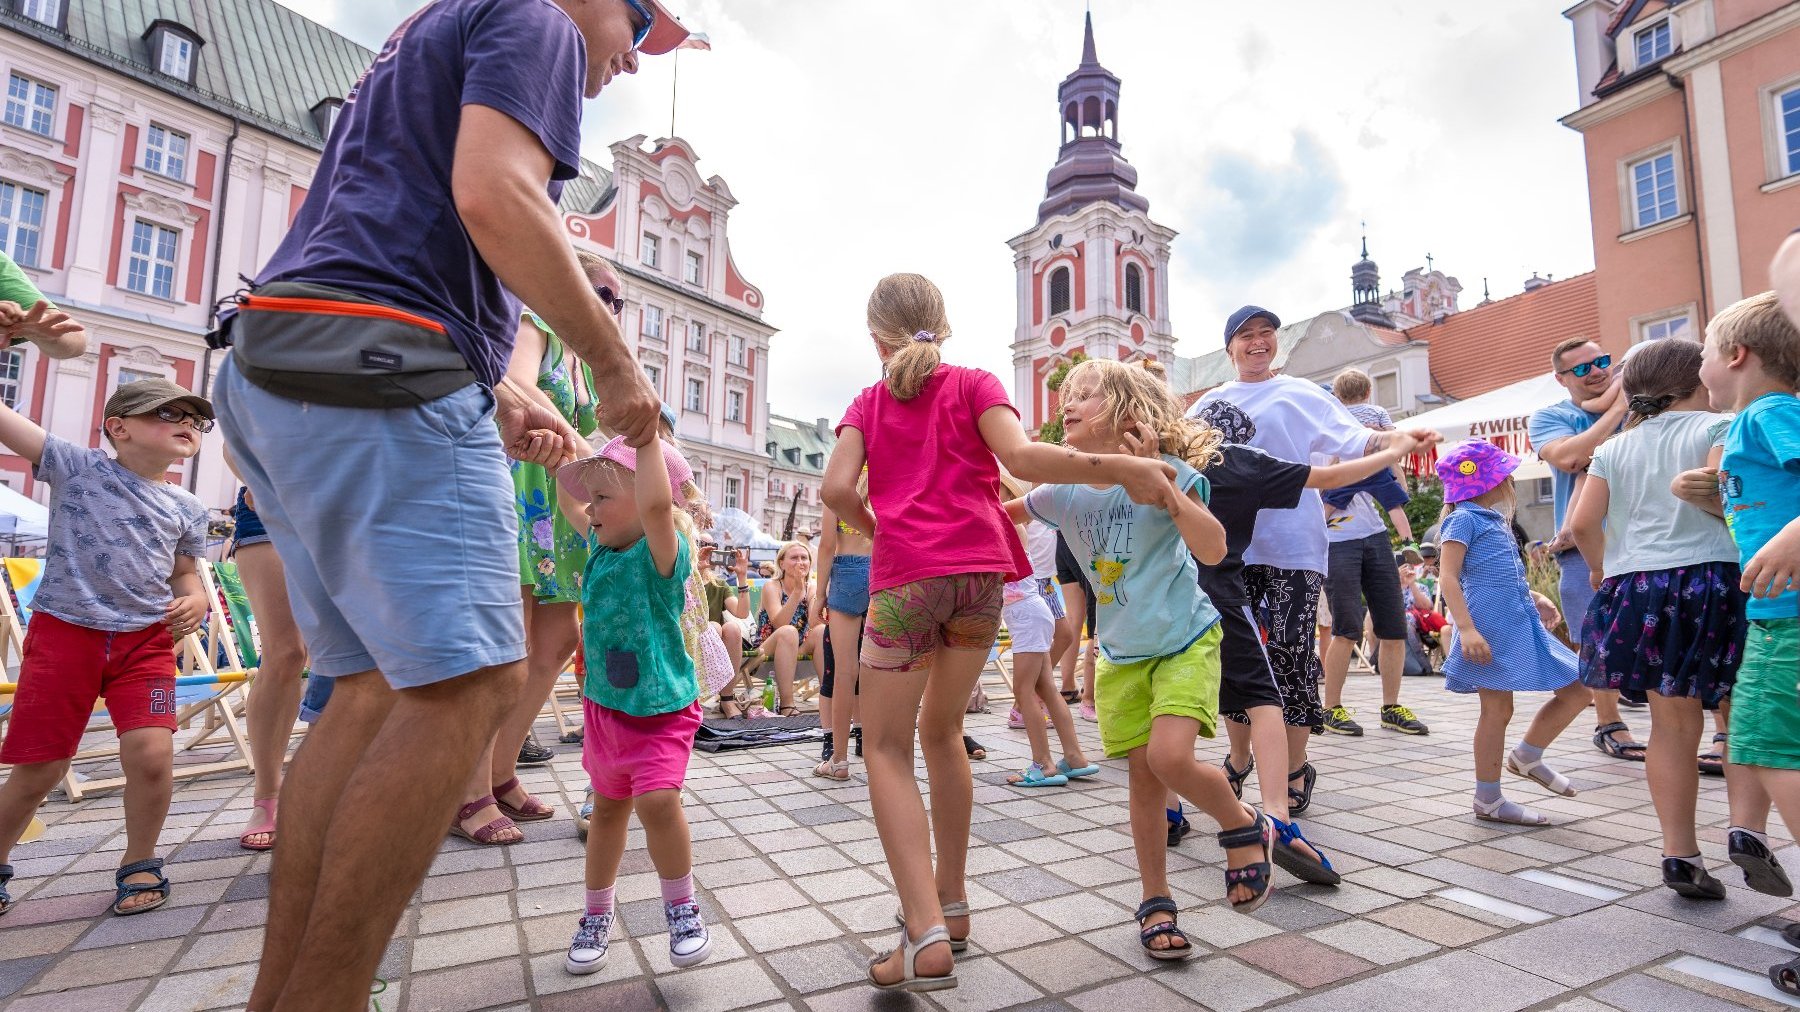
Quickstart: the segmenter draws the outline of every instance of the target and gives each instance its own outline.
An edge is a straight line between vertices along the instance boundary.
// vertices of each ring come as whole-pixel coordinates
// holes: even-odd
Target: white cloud
[[[1260,302],[1291,318],[1346,304],[1360,221],[1369,221],[1371,251],[1390,285],[1428,254],[1465,284],[1464,308],[1478,300],[1484,275],[1497,296],[1513,293],[1533,270],[1566,277],[1592,266],[1581,140],[1555,121],[1576,106],[1570,29],[1554,3],[1457,5],[1422,18],[1415,3],[1291,0],[1279,5],[1221,5],[1161,0],[1102,0],[1094,13],[1099,60],[1123,80],[1119,136],[1157,220],[1179,231],[1170,306],[1183,354],[1212,350],[1222,318],[1242,302]],[[867,342],[862,310],[873,281],[894,270],[924,272],[945,289],[956,333],[948,357],[993,370],[1009,383],[1015,277],[1005,240],[1031,227],[1058,141],[1056,86],[1078,63],[1084,5],[1073,0],[919,0],[902,6],[863,0],[672,0],[688,23],[709,33],[715,50],[681,55],[677,130],[740,198],[730,228],[738,267],[767,294],[767,317],[780,328],[772,358],[771,407],[782,414],[834,417],[879,371]],[[658,57],[588,105],[587,154],[605,161],[607,143],[636,134],[668,133],[673,62]],[[408,0],[314,0],[306,13],[372,47],[413,4]]]

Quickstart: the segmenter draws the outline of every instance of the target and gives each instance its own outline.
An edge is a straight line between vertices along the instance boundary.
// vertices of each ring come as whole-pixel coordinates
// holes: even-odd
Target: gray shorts
[[[309,653],[312,675],[330,678],[376,669],[397,689],[427,685],[526,656],[513,489],[487,389],[474,384],[417,407],[386,409],[351,408],[294,401],[269,393],[243,379],[229,358],[220,369],[214,399],[224,436],[284,566],[292,611]]]

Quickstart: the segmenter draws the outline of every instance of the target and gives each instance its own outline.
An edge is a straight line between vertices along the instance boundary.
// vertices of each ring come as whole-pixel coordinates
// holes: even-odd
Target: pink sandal
[[[277,817],[277,798],[259,799],[253,801],[253,815],[239,836],[240,848],[253,851],[268,851],[273,849]],[[269,838],[267,843],[259,845],[249,842],[249,836],[265,835]]]
[[[527,822],[548,820],[554,817],[555,809],[546,805],[539,799],[525,791],[524,804],[515,807],[501,798],[516,789],[523,790],[519,780],[516,776],[505,783],[494,787],[492,796],[496,799],[495,803],[501,812],[516,822]]]
[[[450,833],[481,845],[509,845],[522,841],[522,837],[517,840],[496,840],[495,837],[509,829],[517,829],[516,824],[504,814],[477,829],[472,833],[462,828],[462,823],[484,808],[497,805],[495,798],[490,794],[461,807],[450,827]]]

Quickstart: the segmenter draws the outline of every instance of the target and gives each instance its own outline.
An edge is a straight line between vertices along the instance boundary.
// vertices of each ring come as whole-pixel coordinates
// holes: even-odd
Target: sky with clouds
[[[1484,276],[1496,298],[1517,293],[1533,271],[1561,278],[1593,267],[1581,139],[1556,121],[1578,106],[1570,29],[1558,3],[1428,4],[1390,0],[1284,0],[1280,5],[1199,3],[1192,0],[1092,0],[1099,59],[1123,81],[1118,135],[1155,220],[1175,230],[1170,312],[1182,355],[1215,349],[1224,317],[1241,303],[1258,302],[1293,320],[1346,304],[1363,220],[1386,288],[1427,257],[1464,284],[1463,309],[1480,301]],[[775,335],[771,367],[771,410],[800,417],[837,416],[858,389],[879,377],[862,314],[872,283],[891,271],[920,271],[944,288],[955,333],[946,357],[996,371],[1010,387],[1015,281],[1008,239],[1030,228],[1059,142],[1056,86],[1079,63],[1084,0],[669,0],[688,25],[709,35],[715,50],[680,54],[675,130],[700,153],[702,174],[723,176],[740,202],[730,220],[734,260],[764,292]],[[585,109],[585,154],[605,163],[613,140],[669,134],[674,65],[666,56],[613,83]],[[297,9],[373,49],[415,4],[408,0],[289,0]]]

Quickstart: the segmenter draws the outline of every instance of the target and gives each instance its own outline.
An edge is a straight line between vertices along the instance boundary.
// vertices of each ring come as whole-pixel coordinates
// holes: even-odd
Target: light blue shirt
[[[1199,566],[1184,543],[1172,517],[1161,508],[1134,503],[1121,485],[1098,489],[1085,485],[1044,485],[1024,497],[1030,515],[1062,533],[1073,555],[1087,569],[1097,604],[1096,628],[1101,650],[1109,661],[1122,664],[1178,654],[1219,621],[1216,609],[1198,584]],[[1210,498],[1210,486],[1205,477],[1177,457],[1162,457],[1177,470],[1176,485],[1184,495],[1198,488],[1203,502]]]
[[[1542,447],[1553,441],[1584,433],[1600,420],[1602,415],[1583,410],[1570,399],[1538,410],[1530,418],[1528,429],[1529,440],[1533,448],[1541,454]],[[1554,500],[1554,522],[1558,529],[1562,528],[1567,507],[1577,476],[1551,466]]]
[[[1744,565],[1783,528],[1800,514],[1800,398],[1784,393],[1766,393],[1737,415],[1726,435],[1720,478],[1726,520]],[[1790,590],[1772,598],[1750,598],[1745,612],[1750,619],[1800,618],[1800,593]]]

